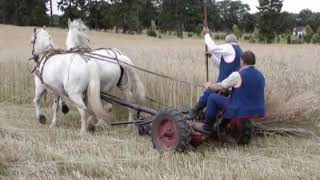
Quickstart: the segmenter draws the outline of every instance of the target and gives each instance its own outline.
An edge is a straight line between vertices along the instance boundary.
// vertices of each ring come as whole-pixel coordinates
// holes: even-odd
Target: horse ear
[[[44,31],[46,28],[45,24],[43,27]]]
[[[68,28],[70,28],[71,23],[71,19],[69,17],[68,19]]]

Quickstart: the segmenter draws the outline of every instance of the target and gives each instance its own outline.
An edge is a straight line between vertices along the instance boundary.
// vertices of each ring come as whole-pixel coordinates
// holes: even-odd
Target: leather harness
[[[32,73],[34,72],[40,79],[43,84],[44,82],[42,76],[44,67],[47,61],[47,60],[56,55],[74,53],[79,54],[87,63],[90,58],[90,55],[89,57],[84,54],[86,53],[90,53],[90,52],[103,49],[104,48],[95,49],[93,50],[89,48],[73,48],[69,51],[64,50],[60,49],[55,49],[51,48],[44,52],[42,56],[38,56],[34,55],[33,56],[32,58],[29,58],[29,60],[34,60],[37,65],[34,68],[31,72]],[[124,70],[122,66],[120,65],[119,60],[116,53],[120,53],[120,52],[114,49],[107,49],[112,51],[115,55],[115,61],[116,59],[120,67],[121,71],[120,77],[118,83],[117,81],[117,86],[119,86],[121,82],[121,80],[124,74]],[[42,61],[44,61],[42,67],[40,68]]]

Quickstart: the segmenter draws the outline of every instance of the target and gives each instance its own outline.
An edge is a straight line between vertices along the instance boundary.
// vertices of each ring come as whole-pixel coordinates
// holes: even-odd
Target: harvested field
[[[122,127],[106,130],[99,130],[93,135],[89,134],[85,137],[79,136],[79,114],[73,110],[67,116],[59,114],[59,127],[51,130],[48,125],[41,125],[36,121],[32,102],[33,94],[33,76],[28,72],[27,61],[31,54],[31,47],[30,43],[32,28],[0,25],[0,175],[0,179],[159,179],[320,179],[320,142],[315,136],[320,135],[320,57],[320,45],[284,45],[280,44],[272,45],[241,43],[243,49],[255,51],[257,58],[257,67],[265,74],[267,81],[266,97],[268,110],[268,116],[260,122],[269,127],[298,128],[315,134],[301,137],[291,136],[285,137],[276,135],[255,138],[250,146],[238,147],[213,143],[207,143],[196,149],[191,148],[187,153],[159,155],[153,148],[149,137],[145,136],[141,137],[137,133]],[[137,66],[198,84],[203,84],[205,77],[203,46],[201,39],[157,39],[138,35],[134,36],[99,32],[90,32],[92,47],[114,47],[118,48],[130,57]],[[147,96],[169,106],[174,106],[182,110],[193,104],[201,93],[202,89],[175,82],[139,72],[140,76],[146,87]],[[64,48],[64,43],[67,31],[63,29],[49,28],[49,32],[58,48]],[[42,103],[47,115],[50,119],[50,97]],[[210,66],[210,79],[215,81],[217,74],[216,67]],[[158,108],[156,104],[146,101],[146,105]],[[119,118],[119,113],[122,109],[115,109],[115,115]]]

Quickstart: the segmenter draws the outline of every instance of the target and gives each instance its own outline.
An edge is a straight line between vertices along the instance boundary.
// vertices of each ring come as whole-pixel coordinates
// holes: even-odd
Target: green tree
[[[243,31],[246,32],[253,32],[255,27],[255,15],[253,14],[247,13],[247,15],[246,13],[240,23]]]
[[[125,0],[127,1],[119,0],[111,0],[112,8],[114,8],[113,14],[114,12],[115,14],[113,15],[118,17],[114,18],[118,20],[118,26],[122,28],[124,33],[128,32],[131,33],[134,31],[141,31],[142,29],[140,18],[140,14],[145,1],[143,0]]]
[[[215,1],[216,0],[211,0],[207,2],[208,8],[208,26],[212,29],[216,31],[222,31],[223,27],[222,18],[220,16],[218,7]]]
[[[280,15],[279,20],[279,27],[277,29],[277,34],[291,34],[295,26],[297,26],[297,15],[292,13],[284,12],[283,11]]]
[[[52,27],[53,23],[53,7],[52,0],[49,0],[50,10],[50,24]]]
[[[299,26],[303,26],[310,25],[312,29],[316,30],[320,25],[320,13],[313,13],[311,10],[307,9],[302,9],[298,15],[297,19],[297,23]]]
[[[248,4],[244,4],[240,1],[239,0],[235,1],[228,0],[225,0],[217,2],[217,8],[219,12],[219,16],[221,17],[224,31],[231,31],[234,24],[238,26],[241,29],[245,29],[245,21],[246,19],[249,23],[249,13],[250,9]]]
[[[258,25],[259,31],[264,38],[264,41],[268,43],[272,43],[276,35],[276,34],[279,30],[280,24],[281,24],[280,19],[281,11],[283,4],[283,0],[259,0],[259,6],[257,7],[259,11],[258,16],[259,16],[258,21]]]
[[[304,37],[305,42],[310,43],[313,35],[314,33],[314,32],[310,25],[308,25],[305,27],[306,35]]]
[[[238,26],[234,24],[232,28],[232,32],[238,37],[236,38],[239,38],[240,40],[242,32],[241,31],[238,27]]]
[[[64,13],[61,18],[60,20],[60,24],[65,26],[66,25],[69,18],[72,19],[80,18],[85,20],[87,12],[88,9],[86,8],[90,7],[87,0],[61,0],[57,2],[58,6],[59,9]]]
[[[185,7],[182,12],[183,17],[182,22],[183,20],[183,26],[185,31],[194,32],[199,32],[200,28],[201,29],[198,25],[203,24],[203,5],[204,7],[203,1],[199,0],[200,1],[186,1],[185,6]]]
[[[5,24],[26,25],[47,25],[49,21],[49,19],[46,13],[47,9],[46,6],[47,0],[11,0],[9,1],[5,0],[1,0],[0,3],[0,11],[1,17],[0,22]]]
[[[297,18],[297,25],[300,26],[304,26],[308,24],[313,14],[311,10],[309,9],[304,9],[300,11]]]
[[[319,28],[318,28],[316,33],[313,34],[312,39],[311,38],[312,43],[320,43],[320,25]]]
[[[86,18],[87,24],[90,28],[97,29],[112,29],[113,27],[118,25],[116,21],[120,21],[120,19],[115,19],[116,16],[114,15],[115,11],[115,8],[113,8],[112,4],[109,3],[105,1],[95,1],[91,0],[89,3],[88,15]]]
[[[176,31],[178,36],[182,38],[183,33],[182,33],[184,28],[183,25],[184,21],[183,12],[185,7],[186,9],[186,1],[182,0],[161,0],[160,5],[159,24],[160,29],[164,31],[168,30],[175,31]]]
[[[158,11],[156,5],[157,5],[157,1],[155,0],[145,0],[145,1],[142,6],[140,15],[139,19],[140,17],[141,24],[143,28],[149,28],[150,26],[150,22],[153,21],[157,22],[158,20]]]

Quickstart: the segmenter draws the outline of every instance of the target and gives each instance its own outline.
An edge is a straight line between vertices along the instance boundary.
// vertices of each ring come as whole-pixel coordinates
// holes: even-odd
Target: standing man
[[[230,34],[226,36],[225,40],[225,44],[220,45],[216,45],[210,36],[208,27],[203,27],[204,41],[208,48],[208,52],[211,54],[211,62],[219,68],[219,74],[217,82],[221,82],[229,76],[233,72],[239,70],[240,66],[240,60],[243,52],[238,43],[237,38],[234,34]],[[189,111],[190,116],[194,119],[207,105],[207,101],[210,95],[215,92],[213,90],[207,89],[200,98],[197,104],[191,109]]]
[[[219,110],[223,110],[223,118],[226,119],[252,118],[256,118],[265,116],[265,102],[264,97],[265,79],[261,72],[254,67],[256,60],[254,53],[250,51],[247,51],[243,53],[241,60],[241,68],[240,70],[229,75],[226,79],[221,82],[215,83],[210,83],[210,82],[206,84],[207,89],[213,91],[207,100],[206,119],[204,123],[194,123],[192,126],[194,130],[207,134],[211,133],[213,129],[213,125],[216,120],[216,116]],[[227,97],[213,93],[216,91],[224,90],[232,87],[231,96]]]

